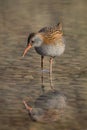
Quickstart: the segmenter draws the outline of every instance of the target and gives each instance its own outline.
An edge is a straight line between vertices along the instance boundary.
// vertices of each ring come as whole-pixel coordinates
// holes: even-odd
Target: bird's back
[[[39,34],[40,32],[43,37],[45,43],[50,43],[48,44],[53,43],[54,43],[54,41],[61,38],[63,34],[62,27],[62,26],[59,22],[57,25],[49,27],[45,27],[40,30],[39,29]]]
[[[38,34],[39,32],[43,38],[43,44],[39,47],[35,47],[35,49],[37,52],[38,53],[41,55],[46,56],[52,56],[53,57],[61,55],[64,51],[65,49],[64,39],[63,36],[62,26],[59,22],[57,25],[50,27],[45,27],[40,30],[39,30]]]

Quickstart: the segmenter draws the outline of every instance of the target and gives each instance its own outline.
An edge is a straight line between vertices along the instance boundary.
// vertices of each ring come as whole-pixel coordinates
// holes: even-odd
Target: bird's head
[[[30,33],[29,37],[28,35],[27,46],[24,51],[23,56],[24,57],[26,53],[27,53],[30,48],[35,47],[40,47],[43,42],[43,38],[41,34],[37,33]]]

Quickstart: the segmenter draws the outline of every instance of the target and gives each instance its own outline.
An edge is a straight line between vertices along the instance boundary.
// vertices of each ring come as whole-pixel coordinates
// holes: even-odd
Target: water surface
[[[70,0],[72,1],[66,0],[65,1],[59,0],[48,0],[44,1],[38,0],[34,1],[30,0],[0,0],[0,130],[16,130],[20,129],[27,130],[25,129],[32,130],[55,130],[59,129],[62,130],[87,130],[87,35],[87,28],[86,23],[87,17],[86,15],[87,9],[85,0]],[[51,25],[55,25],[58,21],[62,21],[64,33],[66,40],[66,49],[65,53],[61,56],[54,59],[53,72],[53,82],[56,89],[61,92],[64,93],[67,98],[67,109],[65,115],[67,116],[63,116],[61,120],[59,120],[51,125],[32,122],[29,118],[22,101],[24,99],[27,101],[35,101],[37,97],[38,97],[42,94],[41,83],[40,59],[40,56],[36,53],[34,49],[31,49],[29,53],[23,59],[21,56],[23,52],[26,45],[27,37],[30,32],[36,32],[42,27]],[[44,73],[44,79],[45,91],[50,91],[49,75],[48,73]],[[48,62],[49,58],[45,58],[44,68],[47,69],[50,67]]]

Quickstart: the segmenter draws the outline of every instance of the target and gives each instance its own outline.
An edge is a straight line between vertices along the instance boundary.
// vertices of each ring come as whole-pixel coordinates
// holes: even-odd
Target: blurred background
[[[0,130],[17,130],[21,129],[26,130],[26,129],[31,130],[49,130],[47,129],[54,130],[86,130],[87,128],[87,13],[86,15],[87,9],[87,0],[0,0]],[[65,52],[62,56],[55,58],[53,69],[53,81],[55,88],[59,91],[64,93],[67,98],[68,103],[67,104],[68,109],[66,111],[65,115],[59,120],[51,125],[50,124],[44,124],[32,122],[29,118],[22,101],[24,99],[27,101],[31,100],[32,102],[36,100],[36,98],[42,94],[41,85],[40,57],[35,51],[34,49],[31,49],[25,57],[26,58],[22,58],[23,51],[26,46],[27,38],[30,32],[36,32],[43,27],[57,24],[60,21],[63,25],[63,29],[66,41],[66,48]],[[44,73],[44,77],[45,91],[50,91],[50,86],[49,82],[48,73]],[[49,58],[45,58],[44,68],[47,69],[50,67],[48,62]]]

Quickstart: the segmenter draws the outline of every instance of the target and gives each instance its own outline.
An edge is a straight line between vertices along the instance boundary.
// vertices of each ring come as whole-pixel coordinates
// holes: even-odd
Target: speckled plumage
[[[59,22],[57,25],[50,27],[46,27],[42,28],[39,32],[43,39],[43,44],[39,47],[35,47],[35,49],[37,52],[38,53],[41,55],[45,56],[49,56],[53,57],[61,55],[64,51],[65,49],[65,44],[63,36],[62,26]]]
[[[54,26],[51,26],[51,27],[45,27],[40,30],[39,33],[41,33],[41,34],[45,40],[46,43],[49,43],[49,44],[52,43],[63,35],[63,32],[62,32],[62,25],[60,23]],[[48,40],[46,41],[46,40]],[[47,42],[47,41],[49,41]]]
[[[40,35],[38,36],[42,39],[42,43],[41,46],[35,46],[35,49],[38,54],[45,56],[49,56],[53,57],[61,55],[64,51],[65,49],[65,43],[63,35],[62,26],[59,22],[57,25],[50,27],[45,27],[41,29],[36,33],[31,33],[28,38],[28,46],[30,43],[32,38],[36,36],[36,35]]]

